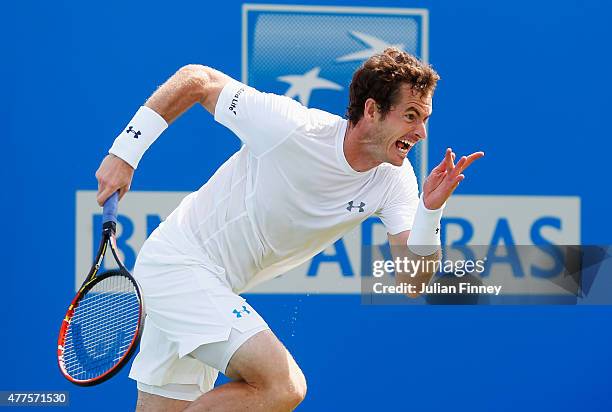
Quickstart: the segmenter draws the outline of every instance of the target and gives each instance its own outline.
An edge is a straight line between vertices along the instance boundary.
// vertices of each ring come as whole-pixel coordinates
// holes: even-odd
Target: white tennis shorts
[[[219,371],[224,372],[232,356],[241,345],[258,332],[268,329],[266,322],[242,297],[234,293],[224,279],[223,269],[211,263],[201,261],[201,256],[197,259],[167,242],[155,231],[145,243],[139,254],[134,270],[134,276],[141,286],[147,315],[139,352],[134,360],[129,376],[138,382],[138,388],[143,391],[170,398],[192,401],[213,388]]]

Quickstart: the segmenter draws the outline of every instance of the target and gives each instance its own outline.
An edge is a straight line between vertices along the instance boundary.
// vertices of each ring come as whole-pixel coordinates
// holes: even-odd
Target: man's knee
[[[293,358],[282,344],[271,331],[266,330],[252,337],[242,346],[238,350],[231,360],[226,372],[231,378],[241,380],[255,388],[274,404],[280,406],[279,410],[292,410],[303,400],[306,394],[306,380],[303,373]]]
[[[306,378],[297,365],[288,378],[289,379],[278,379],[272,382],[268,382],[265,388],[270,394],[277,404],[286,406],[287,410],[292,410],[300,404],[305,398],[307,390]]]

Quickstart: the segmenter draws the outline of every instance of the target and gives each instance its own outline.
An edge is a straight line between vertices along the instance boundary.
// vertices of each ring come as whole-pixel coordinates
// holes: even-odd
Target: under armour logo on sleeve
[[[354,201],[350,201],[349,203],[348,201],[348,205],[346,209],[350,212],[354,208],[358,208],[359,210],[357,211],[361,212],[364,212],[364,206],[367,205],[363,202],[359,202],[361,203],[357,206],[358,205],[354,205]]]
[[[247,307],[243,305],[241,310],[234,309],[232,313],[236,314],[236,318],[241,318],[243,314],[247,314],[247,315],[251,313],[247,308]]]
[[[134,138],[137,139],[141,135],[141,131],[137,131],[132,127],[134,126],[129,126],[127,130],[126,129],[126,133],[132,133],[134,134]]]
[[[435,234],[439,234],[440,228],[438,227],[437,229],[436,227]]]

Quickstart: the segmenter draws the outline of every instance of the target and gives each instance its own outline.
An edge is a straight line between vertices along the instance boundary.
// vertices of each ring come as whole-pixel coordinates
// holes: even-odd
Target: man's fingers
[[[129,186],[125,186],[119,189],[119,200],[121,200],[125,194],[129,191]]]
[[[103,206],[104,202],[115,192],[118,190],[116,189],[113,190],[110,186],[107,186],[106,188],[98,192],[96,199],[99,206]],[[119,194],[119,200],[121,200],[124,195],[129,191],[129,186],[125,186],[119,189],[118,188]]]
[[[102,206],[107,199],[118,190],[120,199],[129,191],[134,171],[130,165],[121,159],[113,155],[107,155],[103,160],[95,175],[98,182],[98,192],[96,198],[98,204]]]
[[[459,161],[455,166],[453,170],[453,173],[455,176],[462,172],[465,167],[464,164],[469,160],[464,156],[462,156]]]
[[[429,181],[428,187],[432,190],[434,190],[443,182],[447,175],[447,171],[441,171],[440,173],[432,176]]]
[[[442,160],[441,161],[432,171],[441,172],[447,169],[446,168],[450,149],[447,149]]]
[[[447,198],[451,195],[465,177],[462,172],[476,160],[484,156],[484,152],[481,151],[473,153],[468,156],[462,156],[455,166],[454,162],[456,155],[451,148],[448,148],[442,161],[435,169],[437,173],[432,173],[428,178],[426,184],[429,192],[440,191]]]
[[[453,172],[454,175],[458,175],[468,168],[474,161],[484,156],[484,152],[475,152],[466,157],[467,156],[462,156],[459,161],[454,167]]]
[[[462,166],[461,172],[462,171],[468,168],[475,160],[484,157],[484,152],[480,151],[481,152],[477,152],[470,154],[472,155],[467,156],[466,161]]]
[[[454,180],[454,181],[453,185],[451,189],[451,193],[453,192],[465,177],[463,174],[459,174]]]
[[[453,153],[451,148],[448,148],[445,155],[446,170],[447,172],[451,172],[454,167],[454,153]]]
[[[97,202],[99,206],[103,206],[104,202],[113,194],[112,189],[107,186],[98,192],[97,197]]]

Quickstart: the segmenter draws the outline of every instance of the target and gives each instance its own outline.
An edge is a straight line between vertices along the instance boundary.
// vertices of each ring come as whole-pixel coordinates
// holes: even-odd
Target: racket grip
[[[116,225],[117,219],[117,213],[119,196],[119,192],[117,191],[110,196],[105,202],[103,206],[103,224],[109,222],[114,222]]]

